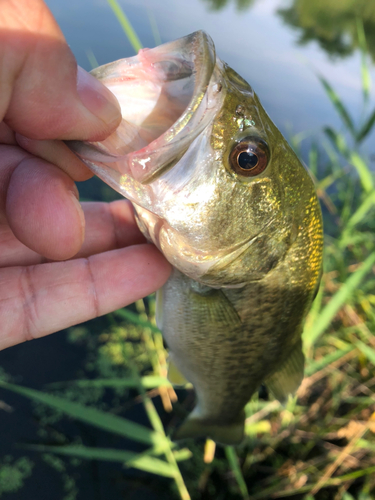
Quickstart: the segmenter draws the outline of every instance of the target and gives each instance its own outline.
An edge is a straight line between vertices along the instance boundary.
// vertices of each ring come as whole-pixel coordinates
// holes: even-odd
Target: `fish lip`
[[[200,30],[179,39],[148,50],[144,53],[156,58],[152,65],[158,64],[163,72],[162,64],[177,57],[181,63],[182,72],[191,70],[194,80],[194,88],[190,101],[183,111],[172,125],[154,140],[143,147],[124,155],[119,155],[107,148],[104,141],[98,143],[75,141],[67,141],[68,145],[86,164],[91,169],[108,183],[108,167],[117,171],[112,176],[118,178],[118,174],[131,176],[134,180],[142,184],[148,184],[152,182],[175,163],[184,153],[192,142],[207,124],[208,119],[201,115],[208,88],[215,69],[216,61],[216,56],[214,44],[208,34]],[[125,77],[126,71],[134,65],[143,64],[139,60],[140,54],[133,57],[114,62],[95,69],[91,73],[105,84],[111,79]],[[100,175],[101,170],[107,171],[104,175]],[[115,183],[120,183],[116,178]]]

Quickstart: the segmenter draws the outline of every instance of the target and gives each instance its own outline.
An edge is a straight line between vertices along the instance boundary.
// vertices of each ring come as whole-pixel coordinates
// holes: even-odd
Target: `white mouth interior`
[[[195,85],[195,75],[192,68],[181,72],[181,63],[172,60],[163,62],[162,70],[155,65],[146,69],[142,66],[133,68],[130,75],[103,82],[118,99],[121,109],[123,119],[117,130],[108,138],[99,144],[112,154],[121,156],[142,149],[169,130],[185,111],[193,97]]]
[[[142,183],[152,182],[162,171],[171,166],[176,159],[182,156],[194,139],[209,124],[214,106],[209,102],[215,92],[210,82],[215,68],[216,58],[213,42],[204,32],[199,31],[180,39],[152,49],[143,49],[135,56],[102,66],[94,70],[92,74],[111,90],[120,103],[123,118],[121,124],[111,136],[100,142],[70,142],[69,145],[94,172],[117,189],[124,181],[124,175]]]

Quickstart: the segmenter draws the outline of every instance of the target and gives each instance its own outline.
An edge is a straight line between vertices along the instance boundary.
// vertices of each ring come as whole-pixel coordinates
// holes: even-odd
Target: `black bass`
[[[99,177],[133,202],[140,230],[159,248],[174,267],[171,278],[157,295],[157,322],[163,333],[170,352],[170,377],[173,382],[184,378],[194,384],[197,400],[196,407],[175,434],[175,438],[207,436],[220,443],[229,444],[240,443],[244,433],[244,406],[263,382],[280,402],[296,391],[303,377],[304,361],[301,339],[303,323],[319,284],[323,244],[321,211],[311,178],[262,107],[257,96],[247,82],[216,56],[213,42],[204,32],[199,31],[181,39],[95,69],[92,73],[114,93],[121,106],[123,121],[115,133],[100,143],[73,142],[69,145]]]

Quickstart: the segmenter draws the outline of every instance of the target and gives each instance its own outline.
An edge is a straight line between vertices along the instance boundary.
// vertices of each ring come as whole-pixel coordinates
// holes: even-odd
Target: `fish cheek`
[[[281,195],[277,186],[270,178],[266,178],[251,183],[248,187],[247,204],[248,209],[251,210],[251,220],[252,224],[260,229],[276,217],[281,208]]]

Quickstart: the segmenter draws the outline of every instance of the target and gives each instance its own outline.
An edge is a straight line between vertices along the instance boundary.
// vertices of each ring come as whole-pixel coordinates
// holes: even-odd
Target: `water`
[[[321,73],[330,82],[355,117],[359,118],[361,105],[360,55],[358,50],[345,58],[334,57],[321,48],[317,40],[301,47],[297,42],[301,35],[301,28],[292,28],[286,24],[278,10],[290,6],[292,2],[283,0],[261,0],[250,2],[252,6],[245,10],[239,10],[234,1],[227,1],[225,7],[214,11],[211,6],[215,0],[162,0],[121,0],[121,5],[145,47],[153,47],[158,43],[173,40],[199,29],[207,31],[214,40],[218,55],[247,80],[258,94],[265,108],[276,124],[287,137],[292,133],[304,132],[315,133],[328,124],[338,128],[341,124],[316,75]],[[92,53],[100,64],[135,54],[106,0],[64,0],[47,0],[48,4],[59,23],[64,34],[80,65],[89,70],[91,66],[88,59]],[[295,0],[296,7],[301,7],[302,0]],[[157,27],[158,33],[154,37],[153,24]],[[344,32],[343,39],[349,43],[348,35]],[[333,19],[333,24],[339,20]]]

